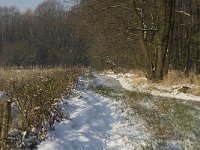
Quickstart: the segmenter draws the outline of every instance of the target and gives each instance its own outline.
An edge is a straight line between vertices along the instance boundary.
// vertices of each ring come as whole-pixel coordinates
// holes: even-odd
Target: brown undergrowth
[[[130,71],[131,74],[134,74],[133,79],[133,85],[137,87],[141,86],[145,84],[148,89],[153,89],[160,90],[164,92],[171,92],[169,91],[165,91],[168,89],[175,90],[176,87],[178,91],[181,92],[197,96],[200,96],[200,74],[199,76],[194,73],[191,73],[187,78],[183,72],[174,70],[171,70],[165,78],[161,81],[155,83],[150,80],[147,79],[145,73],[141,71]]]
[[[1,111],[0,116],[2,121],[0,122],[1,144],[3,149],[9,145],[9,149],[10,148],[30,147],[34,147],[39,142],[44,139],[46,134],[47,130],[52,129],[54,122],[59,121],[66,117],[60,108],[59,103],[63,96],[69,95],[77,79],[84,71],[84,69],[72,68],[59,68],[47,69],[36,68],[32,69],[0,69],[0,91],[6,93],[8,100],[5,102],[1,102]],[[27,142],[19,143],[19,139],[23,140],[32,138],[32,140]],[[18,140],[17,137],[21,136]]]

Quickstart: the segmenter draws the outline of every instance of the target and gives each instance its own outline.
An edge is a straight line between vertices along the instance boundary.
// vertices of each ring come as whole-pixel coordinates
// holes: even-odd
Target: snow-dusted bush
[[[10,146],[17,148],[25,147],[34,148],[37,144],[39,142],[45,139],[47,130],[54,129],[53,125],[55,121],[60,121],[66,117],[59,106],[62,96],[68,95],[73,87],[78,76],[82,73],[82,69],[74,69],[76,68],[66,69],[57,68],[55,69],[41,69],[27,70],[5,70],[5,72],[1,71],[0,90],[3,91],[7,91],[11,105],[12,111],[8,112],[9,115],[3,117],[10,117],[8,122],[9,126],[9,133],[6,137],[6,142]],[[0,131],[4,130],[1,127]]]

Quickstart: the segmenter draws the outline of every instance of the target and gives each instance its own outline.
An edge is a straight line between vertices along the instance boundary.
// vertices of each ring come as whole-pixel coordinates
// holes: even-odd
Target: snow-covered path
[[[95,150],[110,149],[115,150],[144,149],[140,146],[145,146],[145,140],[147,140],[144,129],[141,125],[137,124],[130,126],[128,122],[118,108],[120,104],[115,102],[111,102],[108,98],[103,97],[92,92],[88,87],[93,87],[96,85],[100,85],[111,86],[114,82],[113,86],[118,88],[122,88],[118,82],[113,80],[110,78],[99,77],[89,86],[85,85],[87,81],[80,79],[79,87],[74,91],[67,104],[63,104],[63,108],[66,112],[70,114],[70,120],[65,120],[55,125],[55,131],[50,132],[48,140],[39,145],[39,150]],[[133,140],[133,138],[136,139],[138,140]]]

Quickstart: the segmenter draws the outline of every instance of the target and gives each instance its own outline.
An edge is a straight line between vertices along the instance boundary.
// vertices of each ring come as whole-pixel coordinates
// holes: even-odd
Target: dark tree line
[[[87,40],[92,44],[88,51],[91,59],[90,59],[94,67],[104,69],[123,67],[131,69],[142,69],[146,70],[148,77],[157,80],[163,79],[167,75],[169,70],[172,69],[183,71],[187,77],[191,71],[192,72],[200,73],[200,45],[199,47],[200,39],[200,1],[196,0],[122,0],[82,0],[79,6],[78,6],[71,11],[71,17],[75,17],[74,21],[77,26],[76,30],[84,34]]]
[[[0,52],[1,54],[0,61],[2,65],[80,65],[90,64],[93,67],[100,70],[107,69],[123,68],[130,69],[141,69],[146,71],[149,78],[156,80],[164,79],[170,69],[180,70],[188,77],[191,71],[200,74],[200,0],[104,0],[81,0],[79,4],[69,10],[66,9],[66,5],[58,0],[50,0],[42,3],[33,11],[29,10],[22,14],[15,8],[1,8],[0,11]]]
[[[174,49],[172,57],[172,63],[174,68],[177,69],[183,70],[188,77],[189,73],[189,72],[194,71],[198,74],[200,74],[200,22],[200,1],[196,0],[180,0],[176,2],[176,6],[177,8],[175,12],[176,16],[176,18],[174,26],[174,30],[173,47]]]
[[[14,7],[0,7],[0,64],[8,66],[13,65],[18,66],[41,65],[64,65],[68,66],[81,65],[87,65],[88,61],[86,49],[86,43],[84,42],[84,38],[76,36],[74,33],[74,27],[69,22],[66,16],[67,11],[64,4],[60,1],[54,0],[50,0],[42,3],[33,11],[28,9],[25,13],[21,13],[18,9]]]

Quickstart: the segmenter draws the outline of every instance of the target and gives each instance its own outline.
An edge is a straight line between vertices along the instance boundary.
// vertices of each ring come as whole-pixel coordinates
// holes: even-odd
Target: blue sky
[[[33,9],[37,7],[38,4],[44,1],[45,0],[0,0],[0,6],[15,6],[21,10],[22,11],[24,11],[28,8],[33,8]]]

